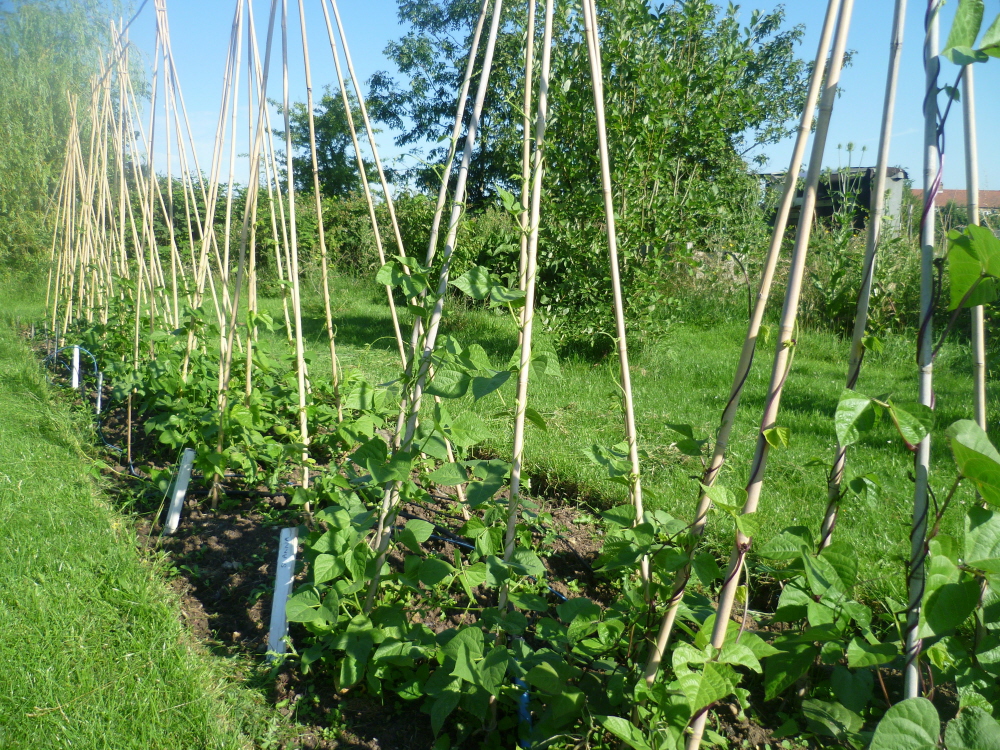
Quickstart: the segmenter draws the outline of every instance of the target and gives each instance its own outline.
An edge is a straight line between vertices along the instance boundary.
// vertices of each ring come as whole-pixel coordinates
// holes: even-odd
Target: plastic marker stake
[[[183,453],[175,483],[164,529],[164,534],[170,535],[176,532],[179,523],[181,511],[190,479],[195,452],[192,448],[187,448]],[[100,395],[97,402],[100,404]]]
[[[98,417],[101,413],[102,407],[103,376],[103,372],[102,371],[98,373],[97,381],[96,400],[95,410]]]
[[[73,352],[72,361],[71,382],[71,386],[74,390],[79,388],[80,355],[80,350],[78,346],[72,347]]]
[[[297,527],[282,529],[280,537],[275,588],[272,604],[268,645],[269,652],[276,654],[284,654],[286,649],[284,638],[287,632],[286,605],[292,587],[297,549]]]

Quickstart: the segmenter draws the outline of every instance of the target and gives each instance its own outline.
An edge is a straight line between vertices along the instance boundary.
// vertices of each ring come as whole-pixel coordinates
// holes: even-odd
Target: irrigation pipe
[[[797,189],[798,177],[812,127],[816,105],[826,70],[827,55],[842,0],[829,0],[805,101],[796,134],[796,139],[758,291],[728,400],[722,414],[711,461],[702,474],[701,483],[709,488],[714,484],[724,464],[730,437],[742,395],[754,358],[758,338],[779,257],[790,212]],[[686,548],[687,562],[674,578],[671,594],[655,640],[651,645],[644,674],[647,683],[652,686],[667,647],[690,574],[695,550],[705,528],[711,501],[707,493],[700,489],[694,521],[691,527],[691,540]]]
[[[762,488],[769,448],[766,431],[775,427],[783,388],[790,368],[790,358],[795,346],[794,334],[816,200],[830,118],[837,93],[853,8],[853,0],[842,0],[829,68],[820,105],[821,116],[816,128],[807,174],[804,197],[792,257],[771,378],[747,488],[747,498],[741,513],[751,514],[756,512]],[[712,636],[712,646],[721,648],[725,639],[741,570],[752,540],[737,528],[733,548],[719,600]],[[688,750],[700,749],[708,714],[707,707],[696,714],[691,723],[692,733],[688,743]]]
[[[878,244],[883,220],[888,161],[891,142],[898,74],[904,34],[907,0],[896,0],[891,33],[889,59],[875,178],[869,217],[866,251],[863,263],[862,280],[859,292],[846,383],[846,389],[854,390],[859,376],[865,352],[864,338],[868,323],[871,292],[876,268]],[[847,447],[838,442],[834,460],[828,479],[828,502],[821,530],[820,549],[826,548],[831,542],[840,507],[842,484],[846,465]]]

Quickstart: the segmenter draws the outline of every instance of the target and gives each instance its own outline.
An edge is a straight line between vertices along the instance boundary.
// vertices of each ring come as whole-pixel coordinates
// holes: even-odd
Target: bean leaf
[[[977,707],[962,708],[958,716],[948,723],[945,733],[945,742],[948,750],[1000,750],[1000,724],[981,708]]]
[[[489,271],[485,268],[481,266],[475,266],[468,271],[449,283],[460,290],[470,297],[477,300],[483,300],[489,296],[493,285],[490,279]]]
[[[835,415],[835,428],[839,444],[843,447],[856,443],[861,433],[869,430],[875,423],[877,414],[874,405],[869,397],[857,393],[849,389],[845,389],[840,397]]]
[[[931,701],[921,696],[905,700],[895,704],[888,710],[876,728],[869,750],[934,750],[938,747],[939,721],[938,713]]]
[[[973,482],[983,499],[994,505],[1000,505],[1000,454],[990,442],[985,432],[973,420],[959,420],[950,426],[947,431],[955,460],[961,474]]]

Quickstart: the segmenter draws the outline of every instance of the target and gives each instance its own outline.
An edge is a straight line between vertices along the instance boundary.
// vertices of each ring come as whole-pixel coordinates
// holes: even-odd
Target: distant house
[[[979,207],[981,215],[1000,215],[1000,190],[979,190]],[[935,206],[942,209],[952,202],[961,207],[967,207],[967,191],[963,189],[958,190],[942,189],[935,197]],[[923,190],[913,188],[912,192],[918,203],[923,205]]]
[[[859,230],[866,226],[870,210],[876,167],[858,167],[829,172],[822,177],[817,191],[816,214],[818,218],[831,217],[837,212],[844,210],[848,202],[853,204],[853,224]],[[886,189],[887,193],[884,208],[884,215],[892,229],[898,230],[900,226],[905,183],[908,178],[907,171],[897,167],[888,167],[887,172]],[[789,219],[789,225],[797,225],[803,201],[803,188],[801,183],[794,199]],[[780,190],[784,183],[785,173],[760,174],[767,187]]]

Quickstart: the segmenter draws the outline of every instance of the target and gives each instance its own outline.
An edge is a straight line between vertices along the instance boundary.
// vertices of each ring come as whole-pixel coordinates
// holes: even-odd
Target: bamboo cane
[[[406,255],[405,249],[392,197],[379,154],[373,131],[368,114],[364,96],[356,75],[347,39],[339,12],[337,0],[330,0],[342,47],[345,60],[352,83],[354,87],[373,159],[380,181],[399,253],[402,257]]]
[[[343,420],[343,410],[341,401],[334,327],[332,317],[328,264],[328,256],[323,217],[322,195],[320,186],[318,160],[316,142],[312,82],[308,46],[308,41],[303,0],[298,0],[307,100],[307,112],[309,131],[309,142],[319,245],[321,253],[321,276],[324,304],[325,319],[331,358],[332,383],[338,423]]]
[[[925,22],[924,61],[926,79],[926,95],[924,101],[924,207],[921,225],[921,264],[920,325],[917,355],[919,370],[919,402],[933,408],[933,339],[932,322],[934,299],[935,197],[941,185],[941,155],[938,148],[937,80],[940,67],[939,48],[939,13],[942,0],[928,0]],[[904,699],[915,697],[920,693],[919,658],[922,642],[918,636],[919,616],[925,581],[926,538],[931,439],[929,434],[919,443],[914,467],[915,481],[914,506],[910,538],[911,552],[908,568],[908,602],[905,635]]]
[[[864,338],[867,326],[871,291],[876,269],[877,251],[883,217],[888,162],[891,140],[899,64],[901,56],[907,0],[896,0],[890,40],[890,54],[883,109],[881,130],[867,236],[867,242],[854,326],[846,384],[847,389],[854,390],[859,376],[865,351]],[[839,511],[842,485],[846,463],[847,446],[838,445],[828,481],[828,503],[821,529],[820,549],[827,547],[831,542]]]
[[[530,117],[532,94],[535,30],[536,0],[528,0],[528,8],[525,45],[525,82],[523,102],[523,126],[521,192],[521,205],[524,210],[519,214],[519,222],[521,227],[519,269],[519,289],[525,291],[529,227],[530,229],[528,206],[530,198],[531,140],[530,130],[531,126]]]
[[[272,141],[273,135],[269,109],[265,109],[265,123],[268,136],[265,140],[265,179],[267,186],[273,240],[275,244],[275,253],[276,267],[281,285],[283,312],[287,341],[293,343],[293,331],[288,306],[288,286],[285,282],[284,268],[289,265],[282,262],[282,254],[288,259],[288,233],[284,210],[284,204],[280,197],[281,192],[278,175],[278,169]],[[256,75],[259,81],[261,74],[261,67],[257,45],[252,2],[248,6],[248,17],[250,29],[251,47]],[[275,209],[274,191],[278,193],[277,209],[281,227],[281,241],[279,242]]]
[[[230,316],[228,330],[223,334],[225,338],[221,353],[220,378],[218,397],[219,425],[217,451],[221,453],[223,448],[233,347],[237,327],[240,299],[245,278],[247,249],[251,226],[255,223],[257,191],[252,188],[258,184],[258,174],[264,129],[264,110],[267,106],[266,96],[260,96],[257,124],[250,155],[250,174],[248,184],[251,188],[248,192],[241,230],[236,280],[233,292],[232,305],[233,312]],[[269,26],[263,73],[260,83],[260,92],[266,92],[274,21],[274,4]],[[212,497],[212,509],[216,509],[218,498],[218,476],[213,482]],[[283,62],[287,70],[287,53]],[[251,340],[248,335],[248,347]],[[283,38],[283,45],[288,46]],[[236,112],[234,103],[234,120]]]
[[[291,278],[293,292],[292,296],[294,316],[298,390],[298,407],[301,437],[304,448],[302,459],[301,484],[303,488],[308,488],[308,452],[309,438],[306,405],[306,373],[302,327],[301,300],[299,278],[294,178],[293,177],[293,149],[290,124],[288,80],[287,7],[287,0],[281,0],[282,62],[283,108],[286,154],[286,171],[291,263],[289,271]]]
[[[340,88],[345,113],[356,157],[361,182],[366,200],[380,264],[385,266],[386,258],[369,182],[354,122],[352,110],[347,93],[346,82],[343,75],[326,1],[322,0],[322,5],[329,41],[333,56],[338,84]],[[392,324],[397,345],[404,367],[407,361],[407,355],[391,286],[385,286]],[[399,249],[402,253],[402,244]],[[360,100],[360,90],[358,94]]]
[[[979,198],[978,155],[973,64],[964,66],[962,81],[962,93],[966,170],[968,224],[980,224]],[[984,310],[981,305],[971,308],[971,337],[973,361],[974,419],[985,432],[987,426],[985,333]]]
[[[545,0],[544,25],[537,111],[535,126],[535,144],[531,193],[530,220],[528,224],[528,241],[525,250],[524,282],[525,300],[521,318],[521,349],[518,376],[509,496],[503,558],[504,562],[509,562],[514,552],[517,525],[520,507],[519,502],[524,448],[525,418],[532,347],[532,338],[536,285],[537,253],[544,160],[545,137],[552,42],[553,0]],[[508,588],[506,582],[500,592],[498,607],[503,611],[507,604]],[[530,78],[525,85],[530,88]]]
[[[450,262],[456,241],[459,224],[463,212],[470,163],[478,131],[483,105],[487,91],[502,9],[502,0],[496,0],[494,6],[477,92],[455,188],[452,209],[445,244],[436,301],[424,338],[419,369],[415,374],[411,394],[402,400],[409,413],[400,450],[408,451],[412,444],[423,391],[429,369],[443,312],[443,307],[449,279]],[[366,613],[371,610],[380,579],[380,571],[385,559],[390,537],[389,531],[396,513],[398,495],[388,488],[384,495],[374,539],[378,557],[364,608]]]
[[[747,515],[756,512],[765,472],[769,446],[764,432],[775,426],[783,388],[790,366],[799,301],[816,201],[818,186],[830,117],[836,96],[853,8],[853,0],[842,0],[830,62],[820,106],[821,114],[814,137],[802,206],[782,312],[779,334],[768,392],[747,488],[747,497],[742,512]],[[712,635],[712,646],[720,649],[724,642],[742,567],[752,540],[737,528],[733,549],[719,600]],[[699,750],[708,714],[706,707],[692,719],[688,750]]]
[[[773,281],[790,211],[797,189],[798,177],[812,128],[816,104],[826,69],[827,58],[841,0],[829,0],[804,106],[796,134],[796,139],[757,295],[728,400],[722,414],[712,457],[702,476],[701,483],[708,487],[713,485],[721,471],[744,387],[753,362],[758,337]],[[691,528],[691,540],[686,546],[687,562],[675,576],[670,597],[655,641],[651,645],[644,674],[648,684],[653,684],[669,640],[691,571],[691,565],[697,544],[704,532],[711,501],[707,493],[699,489],[695,518]]]
[[[594,0],[583,0],[585,33],[587,37],[597,125],[602,187],[609,252],[610,274],[613,294],[616,329],[616,340],[619,356],[622,397],[631,473],[630,495],[635,511],[634,526],[643,523],[644,510],[643,506],[637,434],[626,335],[626,328],[617,244],[617,233],[610,172],[610,160],[604,112],[603,78],[597,12]],[[644,557],[640,565],[641,578],[647,589],[650,582],[649,559]]]

